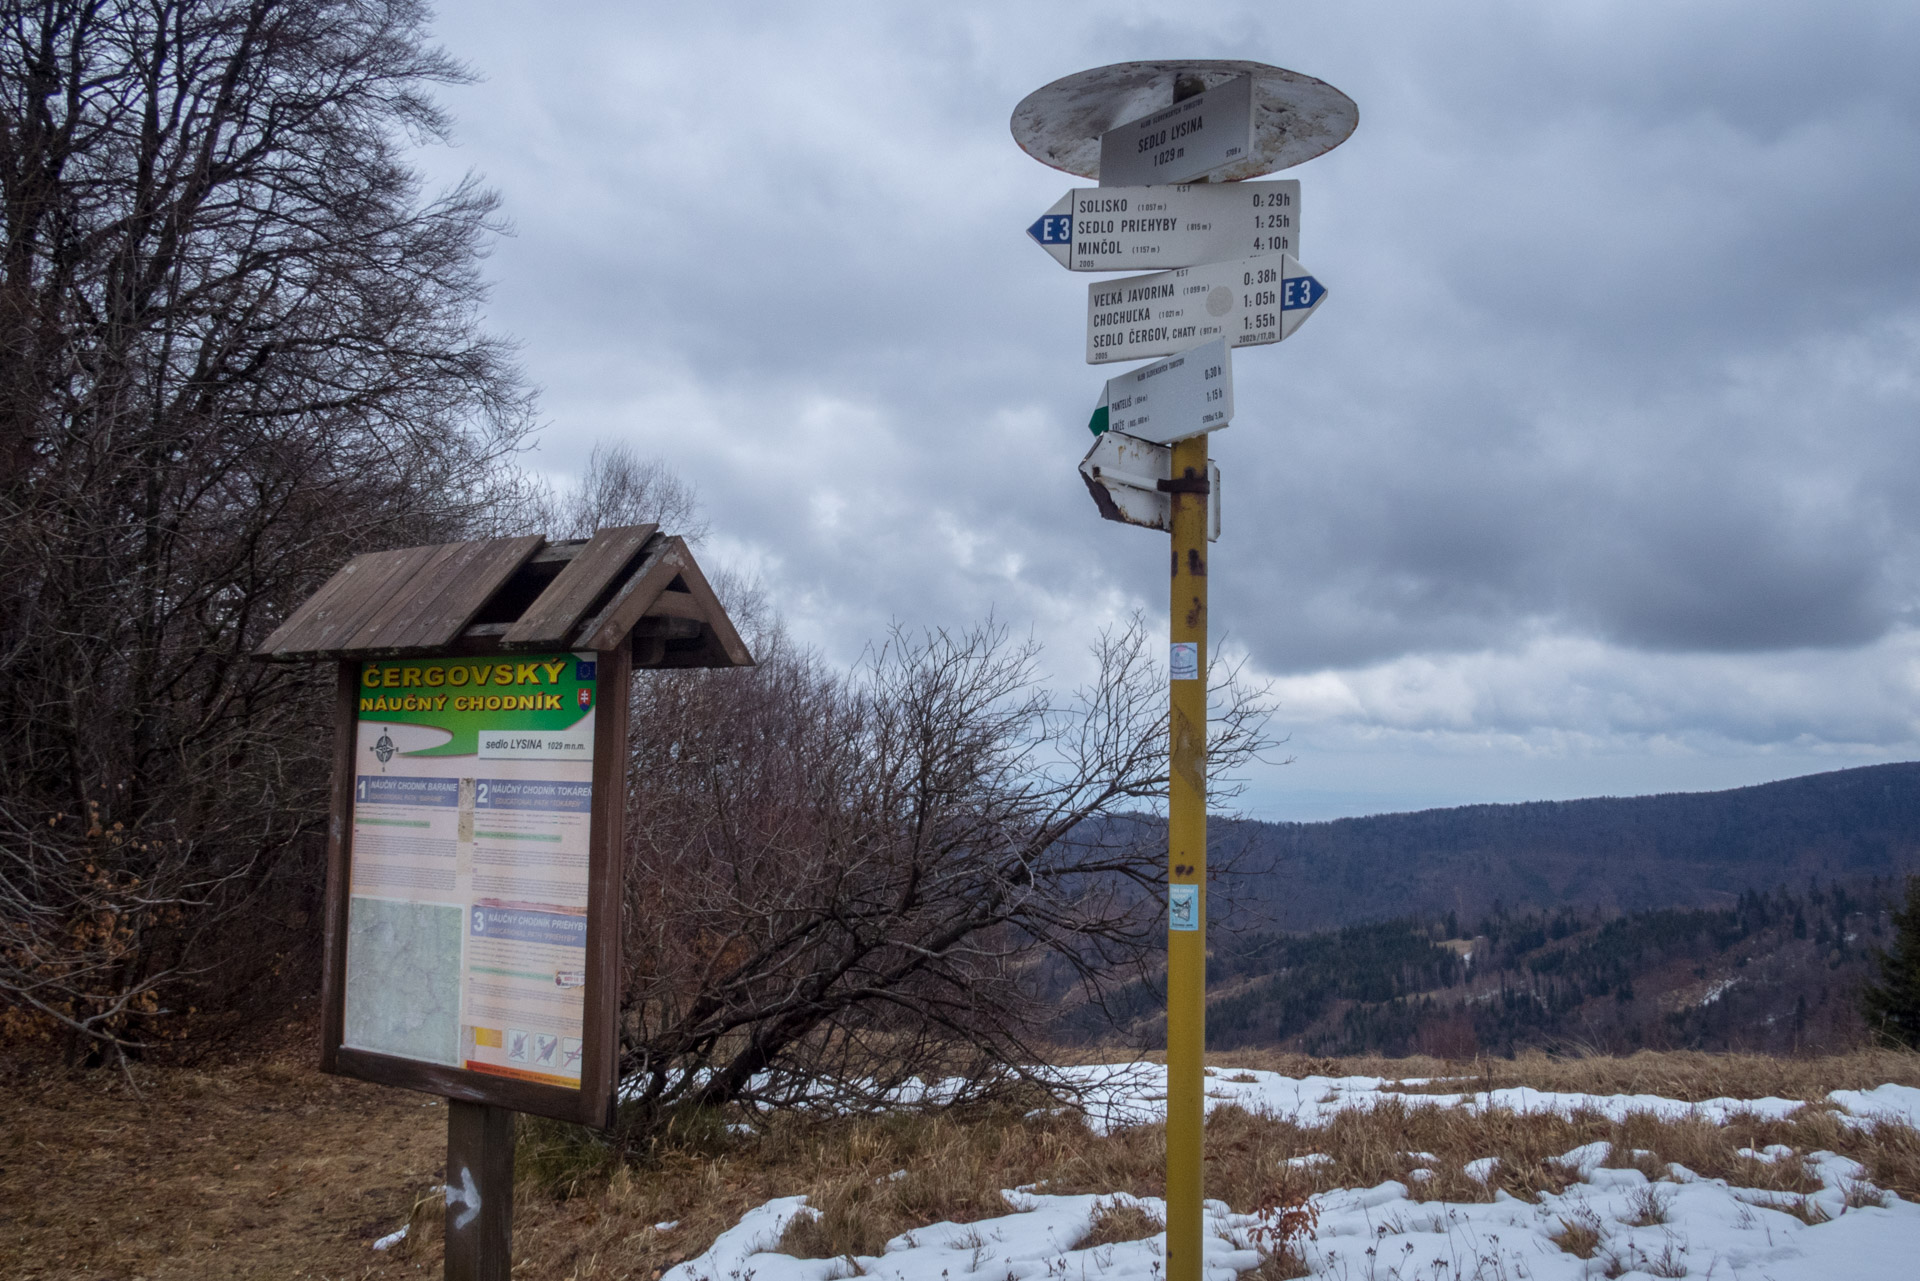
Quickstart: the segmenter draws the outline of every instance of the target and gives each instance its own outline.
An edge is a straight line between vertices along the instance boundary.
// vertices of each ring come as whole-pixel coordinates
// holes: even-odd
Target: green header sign
[[[444,743],[404,753],[416,757],[475,755],[485,747],[478,739],[482,731],[567,731],[593,711],[595,660],[569,653],[495,658],[433,658],[375,661],[361,664],[358,719],[416,725],[447,731],[451,737]]]

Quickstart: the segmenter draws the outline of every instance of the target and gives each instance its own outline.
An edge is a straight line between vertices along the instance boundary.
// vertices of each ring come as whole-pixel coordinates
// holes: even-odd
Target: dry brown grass
[[[441,1180],[447,1110],[430,1097],[324,1077],[304,1066],[272,1062],[238,1067],[135,1071],[138,1097],[117,1074],[18,1073],[0,1088],[0,1276],[20,1281],[145,1277],[152,1281],[201,1281],[269,1275],[292,1278],[398,1277],[420,1275],[415,1264],[370,1251],[371,1240],[396,1228],[420,1190]]]
[[[1370,1063],[1389,1070],[1361,1072],[1395,1079],[1432,1078],[1424,1084],[1400,1086],[1408,1093],[1461,1093],[1526,1085],[1546,1091],[1606,1094],[1649,1094],[1690,1102],[1723,1097],[1750,1099],[1769,1097],[1814,1101],[1837,1089],[1863,1089],[1887,1083],[1920,1086],[1920,1055],[1910,1051],[1871,1049],[1840,1055],[1781,1059],[1764,1055],[1642,1051],[1631,1056],[1558,1058],[1535,1052],[1511,1060],[1485,1059],[1454,1063],[1431,1060],[1375,1060]]]
[[[1368,1187],[1390,1179],[1406,1183],[1415,1200],[1489,1201],[1497,1189],[1525,1199],[1564,1191],[1573,1177],[1556,1159],[1576,1147],[1602,1139],[1612,1146],[1607,1165],[1638,1168],[1651,1179],[1667,1178],[1669,1162],[1681,1165],[1704,1178],[1724,1178],[1735,1185],[1797,1197],[1823,1186],[1804,1166],[1803,1155],[1828,1149],[1862,1162],[1872,1185],[1911,1200],[1920,1199],[1920,1133],[1905,1125],[1878,1123],[1860,1128],[1843,1122],[1830,1109],[1807,1109],[1784,1121],[1739,1114],[1722,1124],[1701,1118],[1666,1119],[1646,1113],[1632,1113],[1617,1123],[1596,1112],[1556,1115],[1442,1108],[1411,1098],[1386,1101],[1371,1111],[1344,1111],[1314,1130],[1224,1107],[1214,1112],[1207,1134],[1207,1191],[1240,1210],[1253,1205],[1276,1178],[1290,1192],[1319,1192],[1338,1187]],[[1464,1173],[1467,1163],[1490,1155],[1500,1160],[1490,1180],[1483,1184]],[[1794,1154],[1774,1162],[1741,1155],[1741,1149],[1760,1151],[1773,1144],[1785,1144]],[[1332,1160],[1306,1168],[1285,1166],[1286,1159],[1318,1153]],[[1433,1161],[1413,1157],[1416,1152],[1433,1154]]]
[[[1559,1230],[1548,1238],[1564,1251],[1582,1259],[1592,1259],[1603,1238],[1602,1226],[1597,1215],[1590,1207],[1580,1206],[1570,1215],[1561,1219]]]
[[[1640,1227],[1650,1227],[1669,1223],[1672,1192],[1657,1185],[1650,1185],[1636,1191],[1629,1198],[1631,1213],[1622,1220],[1631,1226]]]
[[[445,1110],[426,1099],[282,1066],[154,1075],[141,1102],[98,1080],[62,1083],[31,1093],[0,1091],[0,1130],[18,1138],[0,1159],[0,1252],[13,1252],[9,1278],[286,1276],[384,1278],[438,1273]],[[637,1165],[621,1165],[586,1135],[536,1127],[525,1137],[516,1223],[516,1277],[644,1280],[702,1251],[746,1210],[776,1195],[806,1194],[820,1216],[791,1228],[785,1248],[820,1258],[877,1253],[892,1236],[941,1220],[966,1222],[1007,1212],[1000,1189],[1034,1184],[1040,1192],[1162,1194],[1163,1133],[1151,1126],[1099,1137],[1070,1116],[1033,1116],[1010,1110],[823,1122],[784,1118],[757,1135],[730,1136],[716,1123],[689,1127]],[[1222,1106],[1209,1121],[1206,1146],[1206,1192],[1242,1212],[1324,1190],[1402,1180],[1419,1200],[1487,1201],[1498,1188],[1524,1198],[1565,1189],[1571,1177],[1554,1158],[1595,1139],[1613,1144],[1611,1162],[1661,1178],[1669,1161],[1752,1190],[1792,1213],[1814,1214],[1804,1195],[1818,1188],[1799,1155],[1828,1148],[1861,1161],[1868,1186],[1920,1201],[1920,1133],[1901,1125],[1849,1126],[1828,1107],[1809,1107],[1785,1122],[1738,1115],[1723,1125],[1692,1119],[1466,1113],[1410,1093],[1312,1130]],[[1595,1090],[1610,1076],[1637,1090],[1691,1078],[1702,1096],[1790,1092],[1746,1061],[1709,1070],[1687,1056],[1668,1066],[1642,1056],[1612,1064],[1584,1059],[1578,1084],[1546,1074],[1574,1069],[1541,1058],[1505,1068],[1535,1086]],[[1885,1063],[1885,1079],[1910,1079],[1911,1055],[1788,1066],[1815,1099],[1830,1087],[1871,1085],[1865,1064]],[[1393,1075],[1363,1061],[1268,1061],[1248,1065],[1336,1075]],[[414,1226],[403,1248],[376,1256],[367,1245],[405,1221]],[[1264,1262],[1255,1281],[1298,1275],[1297,1261],[1282,1256]],[[1489,1185],[1466,1176],[1465,1163],[1489,1155],[1501,1159]],[[1116,1209],[1096,1232],[1151,1234]],[[1780,1143],[1796,1155],[1773,1163],[1739,1155]],[[1303,1169],[1285,1161],[1315,1152],[1333,1160]],[[1733,1078],[1768,1084],[1761,1092],[1727,1087]],[[1226,1078],[1247,1056],[1221,1056]]]
[[[1099,1246],[1151,1238],[1166,1229],[1161,1219],[1134,1202],[1109,1202],[1101,1205],[1094,1213],[1088,1233],[1073,1245],[1077,1249],[1091,1249]]]

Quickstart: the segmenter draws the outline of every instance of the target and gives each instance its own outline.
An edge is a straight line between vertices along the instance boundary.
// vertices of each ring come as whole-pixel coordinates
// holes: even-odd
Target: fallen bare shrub
[[[1144,623],[1137,620],[1094,646],[1095,679],[1064,699],[1042,688],[1037,648],[992,622],[961,633],[895,631],[849,676],[771,639],[751,672],[676,672],[635,689],[620,1069],[632,1095],[630,1123],[643,1136],[666,1111],[687,1103],[842,1112],[896,1110],[924,1099],[928,1081],[942,1081],[940,1104],[978,1100],[1035,1078],[1033,1032],[1058,1010],[1035,978],[1044,959],[1088,1001],[1141,972],[1164,947],[1165,833],[1127,815],[1166,791],[1165,679],[1154,664]],[[1216,666],[1208,744],[1211,777],[1266,747],[1262,693],[1235,683],[1232,665]]]

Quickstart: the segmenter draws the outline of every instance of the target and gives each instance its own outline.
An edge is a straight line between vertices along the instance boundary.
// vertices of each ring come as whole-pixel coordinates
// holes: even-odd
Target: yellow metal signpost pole
[[[1181,657],[1170,663],[1169,887],[1166,1172],[1167,1281],[1201,1281],[1204,1180],[1204,1130],[1206,798],[1207,655],[1208,437],[1204,435],[1173,442],[1170,491],[1170,653]],[[1173,98],[1177,104],[1201,90],[1199,77],[1175,78]]]
[[[1291,255],[1298,240],[1297,189],[1268,183],[1217,196],[1193,184],[1245,180],[1297,165],[1342,143],[1359,121],[1353,101],[1323,81],[1252,60],[1133,61],[1088,69],[1051,82],[1020,100],[1009,126],[1020,148],[1047,165],[1099,182],[1104,191],[1071,190],[1026,232],[1069,271],[1162,270],[1089,290],[1086,359],[1091,364],[1161,357],[1109,384],[1089,425],[1098,440],[1079,468],[1103,518],[1171,532],[1166,1186],[1166,1281],[1202,1280],[1206,872],[1207,562],[1211,516],[1207,435],[1233,417],[1228,349],[1279,342],[1299,327],[1327,292]],[[1218,214],[1121,218],[1108,215],[1149,208],[1168,216],[1176,199]],[[1218,362],[1196,355],[1217,344]]]
[[[1205,1037],[1206,723],[1208,501],[1207,437],[1201,436],[1174,443],[1172,456],[1170,632],[1172,663],[1170,688],[1169,885],[1166,1172],[1167,1236],[1167,1281],[1201,1281],[1203,1089],[1203,1054]]]

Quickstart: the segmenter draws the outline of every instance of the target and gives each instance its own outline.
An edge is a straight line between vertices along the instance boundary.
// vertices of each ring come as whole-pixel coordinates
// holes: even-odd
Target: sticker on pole
[[[1169,929],[1173,931],[1198,931],[1200,924],[1199,886],[1195,884],[1170,884],[1169,889]]]
[[[1289,254],[1282,253],[1104,281],[1091,285],[1088,292],[1086,361],[1095,364],[1171,355],[1219,336],[1234,348],[1278,342],[1293,335],[1327,296],[1328,290]]]
[[[1174,680],[1193,680],[1199,678],[1198,644],[1190,642],[1172,642],[1170,648],[1170,678]]]

